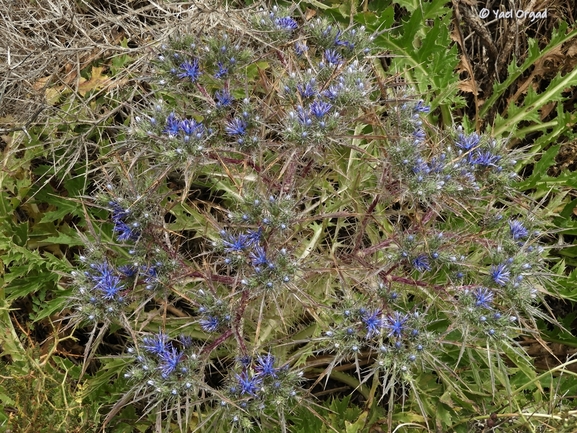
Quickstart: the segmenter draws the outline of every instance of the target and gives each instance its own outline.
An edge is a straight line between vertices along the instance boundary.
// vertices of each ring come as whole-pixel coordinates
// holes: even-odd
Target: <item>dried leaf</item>
[[[103,67],[97,67],[93,66],[91,70],[91,76],[89,80],[82,81],[78,87],[78,91],[80,95],[84,97],[87,93],[93,90],[101,89],[105,87],[109,84],[110,80],[109,76],[102,75]]]
[[[458,87],[461,91],[474,94],[474,95],[478,95],[478,90],[473,81],[469,79],[461,81],[458,83]]]
[[[541,110],[540,111],[540,117],[542,121],[547,117],[556,106],[557,102],[553,101],[542,106]]]
[[[309,21],[311,19],[316,16],[317,12],[315,10],[308,8],[305,14],[305,21]]]

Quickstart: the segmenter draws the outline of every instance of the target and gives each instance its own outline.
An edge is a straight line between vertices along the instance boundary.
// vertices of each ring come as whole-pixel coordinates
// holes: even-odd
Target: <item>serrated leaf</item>
[[[561,22],[557,30],[553,32],[550,43],[540,51],[537,41],[533,39],[528,40],[529,47],[526,59],[520,67],[516,65],[517,60],[513,59],[509,65],[507,79],[502,83],[495,84],[491,95],[483,105],[480,111],[480,117],[484,116],[493,107],[495,103],[502,95],[522,74],[539,60],[547,56],[553,51],[566,42],[577,36],[577,28],[566,34],[567,26],[565,22]]]
[[[41,223],[52,222],[58,220],[60,220],[66,216],[69,215],[81,216],[83,211],[81,206],[75,201],[74,201],[59,197],[55,197],[52,199],[50,199],[49,203],[58,208],[55,210],[46,212],[40,222]]]
[[[345,421],[345,429],[346,433],[357,433],[361,431],[365,425],[368,414],[368,412],[364,411],[354,423],[348,422],[350,421]]]
[[[72,290],[58,291],[58,297],[52,300],[45,303],[44,304],[41,311],[37,314],[32,317],[32,320],[35,322],[39,321],[56,313],[63,310],[69,303],[69,298],[72,294]]]
[[[73,234],[71,235],[64,233],[60,233],[57,235],[44,238],[40,243],[45,244],[62,244],[70,246],[84,245],[84,241],[78,236]]]
[[[531,121],[536,123],[540,122],[539,110],[546,104],[552,101],[560,101],[564,99],[562,93],[568,88],[577,85],[577,68],[564,76],[558,75],[552,80],[546,90],[541,93],[536,93],[531,87],[528,91],[522,106],[510,105],[505,118],[499,118],[495,123],[493,134],[499,136],[513,128],[522,121]],[[522,138],[518,134],[514,134],[518,138]]]

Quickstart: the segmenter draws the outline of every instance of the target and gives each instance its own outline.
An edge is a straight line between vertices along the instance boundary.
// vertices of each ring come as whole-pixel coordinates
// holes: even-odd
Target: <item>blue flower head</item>
[[[424,130],[421,128],[417,128],[413,133],[413,137],[416,143],[421,143],[426,139],[426,135]]]
[[[197,81],[201,74],[198,61],[199,60],[195,59],[191,62],[183,62],[180,66],[180,70],[183,71],[178,74],[178,78],[189,78],[193,82]]]
[[[431,269],[430,267],[428,255],[422,254],[412,260],[412,264],[414,268],[421,272],[427,271]]]
[[[233,118],[230,122],[227,122],[225,129],[226,133],[232,136],[241,136],[245,135],[248,126],[245,120],[237,118]]]
[[[297,106],[297,119],[300,124],[305,126],[309,126],[313,123],[310,117],[310,113],[299,106],[298,108]]]
[[[314,78],[303,84],[297,84],[297,90],[303,98],[308,98],[313,96],[317,93],[315,88],[316,82]]]
[[[200,138],[204,132],[204,126],[202,123],[198,122],[193,119],[184,119],[178,123],[178,127],[180,131],[183,131],[184,135],[189,136],[193,135]]]
[[[519,240],[527,238],[529,234],[529,232],[520,221],[516,220],[511,220],[509,221],[510,233],[514,240]]]
[[[250,245],[250,240],[248,235],[238,234],[240,235],[236,236],[222,230],[221,235],[223,239],[223,245],[226,252],[232,253],[236,253],[246,250]]]
[[[269,262],[266,256],[266,253],[263,247],[259,245],[258,244],[250,254],[252,261],[253,266],[256,267],[265,266],[269,264]]]
[[[200,325],[204,331],[209,332],[213,332],[217,331],[220,325],[220,322],[218,318],[214,316],[206,316],[208,317],[202,319],[199,321]]]
[[[129,225],[122,221],[116,221],[114,225],[114,230],[117,234],[117,241],[124,241],[131,240],[135,241],[139,239],[141,232],[137,229],[138,225]]]
[[[298,41],[296,41],[294,46],[295,52],[299,57],[305,54],[308,49],[307,45],[305,43]]]
[[[278,369],[274,367],[275,357],[269,353],[264,356],[258,356],[256,361],[257,363],[254,369],[256,373],[256,376],[261,377],[265,377],[269,376],[270,377],[277,378]]]
[[[283,17],[279,18],[276,18],[274,21],[275,26],[277,29],[285,31],[290,33],[297,29],[298,29],[298,23],[293,19],[289,17]]]
[[[430,106],[425,105],[423,100],[419,100],[415,106],[414,109],[415,112],[428,113],[430,112]]]
[[[247,395],[255,397],[261,385],[261,381],[260,377],[256,376],[252,377],[244,370],[240,375],[235,373],[235,377],[237,382],[240,395]]]
[[[505,286],[509,281],[511,272],[507,268],[507,264],[501,264],[491,267],[490,275],[492,279],[497,285],[501,286]]]
[[[353,50],[354,48],[354,43],[345,40],[341,38],[342,31],[340,30],[339,30],[336,35],[334,41],[335,45],[344,47],[350,49],[348,50]]]
[[[388,329],[389,333],[388,333],[387,337],[401,338],[403,333],[405,332],[405,325],[408,320],[408,315],[404,315],[396,311],[393,314],[388,316],[385,320],[384,324],[384,328]]]
[[[174,347],[170,347],[161,353],[159,353],[160,362],[159,369],[163,378],[167,378],[172,372],[176,370],[178,366],[184,355]]]
[[[474,148],[478,145],[480,141],[480,137],[477,133],[473,133],[468,136],[460,133],[456,142],[457,147],[465,151],[468,151]]]
[[[492,303],[494,296],[492,291],[488,289],[483,287],[479,287],[473,292],[473,296],[475,300],[475,306],[479,308],[490,308],[490,304]]]
[[[497,163],[500,161],[501,157],[498,155],[496,155],[489,151],[479,151],[471,155],[469,159],[471,164],[479,165],[485,167],[497,167]]]
[[[218,69],[216,73],[215,71],[214,77],[220,79],[226,77],[229,73],[229,68],[223,65],[223,63],[219,61],[218,63],[217,61],[217,67]]]
[[[175,114],[176,113],[171,112],[166,118],[165,127],[163,131],[165,133],[173,137],[177,135],[179,131],[179,121]]]
[[[340,65],[343,61],[341,56],[336,50],[328,49],[324,51],[324,56],[325,60],[329,66],[334,67]]]
[[[217,107],[229,107],[234,99],[228,90],[224,89],[226,90],[217,91],[215,94],[215,98]]]
[[[161,356],[169,350],[171,349],[171,345],[166,334],[160,332],[154,336],[148,337],[144,337],[142,341],[143,343],[143,348],[149,353]]]
[[[101,291],[104,299],[107,300],[113,300],[124,288],[119,277],[115,274],[113,269],[112,269],[107,262],[94,266],[98,274],[90,276],[95,283],[95,288]]]
[[[366,311],[363,315],[361,319],[364,325],[367,332],[366,338],[370,338],[380,335],[381,329],[384,325],[383,320],[380,316],[381,316],[381,311],[377,309],[373,311]]]
[[[256,230],[251,230],[246,233],[246,235],[248,246],[251,246],[259,243],[262,237],[262,228],[260,227]]]
[[[332,107],[333,106],[329,103],[323,101],[317,100],[315,100],[310,106],[310,113],[318,119],[321,119],[328,114]]]

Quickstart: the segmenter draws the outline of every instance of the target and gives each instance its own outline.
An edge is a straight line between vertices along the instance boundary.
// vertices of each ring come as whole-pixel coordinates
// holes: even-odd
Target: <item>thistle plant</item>
[[[432,108],[409,88],[382,88],[372,67],[378,53],[364,27],[344,28],[326,19],[305,20],[277,7],[207,34],[182,35],[159,43],[153,61],[156,99],[132,121],[131,139],[116,146],[116,158],[107,164],[100,196],[93,204],[107,210],[107,221],[94,221],[94,232],[73,276],[75,291],[71,303],[78,326],[123,330],[126,389],[107,421],[125,405],[135,404],[143,414],[156,413],[158,424],[176,422],[183,431],[192,427],[208,431],[291,430],[293,412],[299,407],[316,414],[314,391],[327,382],[343,380],[336,370],[348,370],[346,382],[365,395],[367,405],[388,405],[390,429],[394,424],[392,416],[402,403],[427,419],[435,416],[419,397],[424,375],[434,371],[440,382],[460,399],[471,400],[471,390],[490,382],[487,398],[507,388],[504,355],[525,359],[516,337],[536,332],[536,320],[547,316],[538,305],[552,288],[546,272],[546,251],[539,242],[546,229],[533,202],[515,189],[515,164],[523,155],[489,133],[465,132],[461,126],[441,131],[427,121]],[[469,366],[480,362],[487,367],[474,373]],[[464,371],[457,381],[453,374],[458,367]]]

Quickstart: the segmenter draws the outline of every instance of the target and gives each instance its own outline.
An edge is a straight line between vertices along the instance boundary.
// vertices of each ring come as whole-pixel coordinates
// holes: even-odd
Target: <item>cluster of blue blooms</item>
[[[146,248],[142,246],[144,234],[154,220],[150,205],[143,200],[136,200],[133,206],[128,205],[130,201],[124,198],[110,198],[108,193],[99,198],[110,212],[110,219],[113,223],[112,232],[117,242],[117,252],[112,252],[103,244],[89,246],[88,255],[79,257],[84,270],[71,273],[77,289],[74,298],[80,317],[93,323],[106,322],[130,312],[129,306],[131,302],[147,298],[158,289],[163,287],[164,274],[168,273],[173,264],[168,260],[165,252],[159,248]],[[119,251],[125,257],[117,257]]]
[[[149,408],[165,402],[164,409],[181,410],[180,398],[202,401],[202,410],[219,412],[235,430],[249,430],[262,419],[279,418],[302,398],[300,373],[276,358],[288,353],[303,364],[314,351],[333,353],[332,365],[362,358],[367,368],[357,370],[360,384],[390,376],[406,382],[427,363],[433,366],[440,351],[444,324],[481,340],[497,342],[519,326],[523,314],[531,314],[541,283],[542,251],[530,217],[509,209],[486,191],[499,192],[511,183],[514,159],[500,142],[458,128],[446,137],[434,136],[424,117],[432,110],[422,100],[395,102],[381,110],[367,59],[372,39],[362,27],[345,29],[321,19],[301,24],[281,8],[254,15],[252,34],[186,37],[161,45],[155,65],[160,78],[158,82],[166,98],[136,120],[139,147],[133,168],[157,177],[152,183],[169,194],[165,221],[157,221],[142,196],[131,200],[108,196],[100,202],[110,213],[114,238],[112,251],[91,253],[74,277],[79,288],[75,299],[83,318],[94,324],[116,321],[123,327],[138,324],[126,334],[136,335],[152,321],[166,331],[140,337],[129,349],[131,364],[125,376],[133,384],[132,393],[148,399]],[[167,311],[191,320],[183,327],[198,339],[198,349],[188,337],[168,338],[175,326]],[[190,191],[208,186],[218,200],[191,205]],[[197,252],[178,248],[192,237],[212,239]],[[208,386],[209,366],[224,366],[216,385]],[[372,135],[351,145],[350,127]],[[162,314],[143,319],[142,312],[162,306]],[[297,342],[290,340],[300,326],[310,326]],[[345,204],[334,198],[356,188]],[[350,160],[337,145],[346,139]],[[364,112],[372,123],[359,125],[359,115]],[[281,351],[270,348],[286,337]],[[185,185],[177,194],[169,183]],[[375,167],[358,174],[358,167]]]
[[[322,350],[327,350],[334,353],[337,360],[346,360],[352,357],[374,355],[374,370],[382,369],[388,372],[397,371],[408,374],[412,368],[418,366],[417,361],[425,348],[429,347],[434,338],[431,332],[426,331],[426,322],[423,315],[417,311],[409,313],[394,309],[394,305],[390,304],[385,309],[377,308],[369,309],[362,307],[353,309],[345,308],[338,313],[330,330],[324,332],[323,336],[320,340]]]
[[[392,116],[395,122],[401,121],[401,129],[399,138],[391,150],[388,159],[388,164],[392,164],[393,170],[407,190],[403,192],[407,199],[430,203],[453,200],[478,193],[482,185],[501,189],[501,185],[508,185],[516,175],[512,170],[516,161],[502,143],[474,133],[468,135],[464,133],[461,127],[457,128],[456,137],[441,138],[440,141],[452,141],[432,153],[421,115],[428,113],[431,109],[420,100],[415,103],[404,103],[393,107],[398,117]],[[439,141],[435,136],[434,141]]]
[[[127,348],[132,360],[132,366],[123,376],[134,382],[136,387],[135,394],[140,395],[153,395],[155,400],[172,399],[185,396],[196,399],[202,382],[201,361],[191,339],[186,336],[181,336],[176,340],[171,340],[164,332],[144,336],[138,346]]]
[[[276,358],[270,353],[253,357],[246,356],[239,359],[239,369],[231,372],[226,389],[226,398],[222,400],[220,406],[225,411],[225,415],[233,425],[244,428],[254,427],[254,420],[258,419],[258,414],[274,413],[283,408],[289,403],[293,405],[299,401],[301,392],[300,385],[302,373],[288,368],[288,364],[281,367],[275,366]]]
[[[252,79],[250,68],[243,67],[263,54],[249,49],[239,36],[234,39],[225,34],[220,36],[195,39],[188,37],[171,41],[162,47],[156,64],[162,77],[160,85],[181,87],[193,105],[187,104],[187,116],[180,116],[172,109],[165,108],[163,103],[156,104],[154,115],[137,116],[136,125],[142,137],[148,137],[151,151],[156,153],[155,159],[172,164],[208,155],[212,149],[246,152],[259,152],[270,144],[280,145],[324,146],[345,130],[358,113],[358,106],[367,105],[372,87],[364,58],[369,51],[371,37],[367,35],[364,28],[343,30],[323,20],[317,20],[299,28],[297,21],[278,9],[256,15],[254,25],[259,37],[284,50],[287,40],[296,40],[292,48],[297,60],[293,62],[280,55],[280,68],[274,68],[274,79],[280,81],[280,90],[275,86],[252,92],[247,89],[246,82]],[[282,131],[282,142],[275,143],[268,138],[277,131]],[[266,113],[271,110],[281,110],[273,117]],[[273,109],[270,98],[275,93],[276,100]]]

